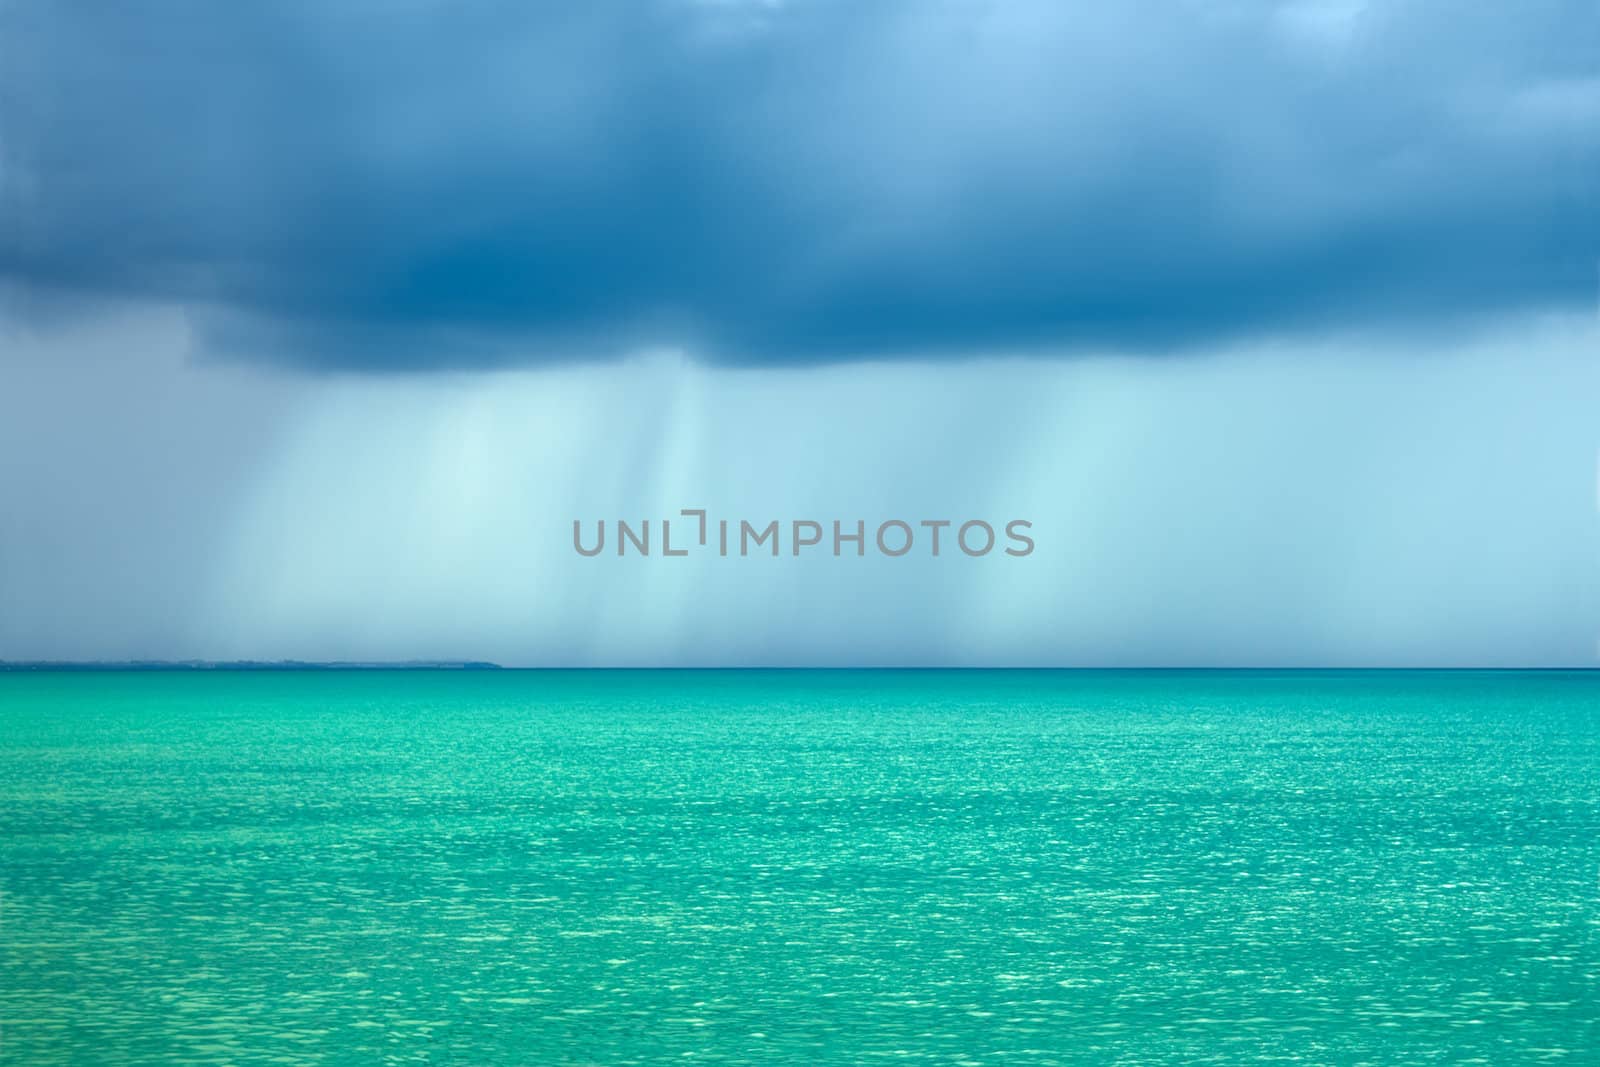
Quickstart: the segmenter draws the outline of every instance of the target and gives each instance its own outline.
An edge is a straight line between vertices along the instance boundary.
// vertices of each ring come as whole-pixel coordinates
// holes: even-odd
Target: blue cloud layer
[[[727,362],[795,362],[1018,348],[1170,349],[1232,335],[1350,323],[1403,325],[1592,300],[1600,235],[1600,78],[1593,52],[1600,16],[1591,2],[1361,4],[1355,1],[1083,4],[980,0],[589,3],[8,5],[0,13],[0,272],[14,291],[186,301],[215,345],[318,367],[371,369],[602,357],[639,345],[676,345]]]

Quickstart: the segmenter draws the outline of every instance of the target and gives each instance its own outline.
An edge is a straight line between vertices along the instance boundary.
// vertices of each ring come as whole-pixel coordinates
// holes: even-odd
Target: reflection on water
[[[1600,677],[1579,674],[390,673],[0,675],[0,1057],[15,1063],[369,1063],[933,1062],[946,1064],[1596,1062],[1600,1035]]]

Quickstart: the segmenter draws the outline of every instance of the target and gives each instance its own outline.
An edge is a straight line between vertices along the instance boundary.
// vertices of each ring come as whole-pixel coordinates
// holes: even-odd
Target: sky
[[[1494,4],[1260,0],[1075,5],[1035,0],[663,0],[501,4],[60,5],[14,0],[0,6],[0,659],[487,659],[514,665],[1516,666],[1600,664],[1600,8],[1582,2]],[[625,557],[574,552],[572,523],[677,520],[684,508],[786,528],[780,556]],[[1028,556],[876,552],[870,531],[889,520],[1029,521]],[[868,553],[790,552],[789,522],[867,523]]]

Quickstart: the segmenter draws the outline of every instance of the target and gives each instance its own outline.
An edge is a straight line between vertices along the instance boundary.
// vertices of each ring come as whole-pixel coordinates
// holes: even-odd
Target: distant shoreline
[[[288,660],[275,661],[136,660],[132,661],[0,661],[0,671],[303,671],[318,670],[341,671],[369,670],[501,670],[500,664],[484,661],[466,661],[430,660],[387,662],[330,661],[326,662]]]

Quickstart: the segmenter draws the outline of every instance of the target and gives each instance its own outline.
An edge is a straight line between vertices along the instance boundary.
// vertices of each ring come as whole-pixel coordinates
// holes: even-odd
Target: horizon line
[[[208,671],[276,673],[327,671],[401,671],[424,672],[499,671],[619,672],[804,671],[910,672],[915,671],[966,672],[1352,672],[1600,672],[1600,665],[1380,665],[1183,665],[1001,665],[861,664],[845,665],[799,664],[555,665],[507,665],[485,660],[428,659],[383,661],[329,660],[0,660],[0,672],[189,672]]]

